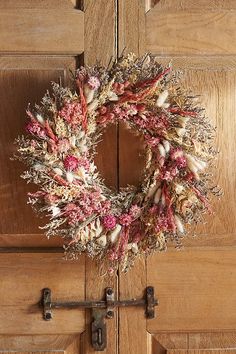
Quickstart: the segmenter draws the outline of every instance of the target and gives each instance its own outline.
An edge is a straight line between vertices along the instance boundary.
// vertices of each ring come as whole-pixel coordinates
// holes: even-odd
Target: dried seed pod
[[[162,190],[161,188],[158,188],[155,194],[154,201],[155,204],[158,204],[161,198]]]
[[[104,235],[100,236],[100,237],[96,239],[96,243],[98,243],[101,247],[105,247],[107,243],[107,239],[106,235]]]
[[[156,104],[158,107],[162,107],[166,100],[168,96],[168,91],[166,90],[164,90],[159,96],[156,102]]]
[[[120,224],[117,224],[115,228],[110,232],[109,232],[108,236],[110,240],[110,241],[112,244],[116,243],[117,240],[121,231],[122,227]]]

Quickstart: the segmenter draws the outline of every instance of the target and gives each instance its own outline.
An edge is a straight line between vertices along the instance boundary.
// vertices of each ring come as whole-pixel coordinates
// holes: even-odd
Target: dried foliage
[[[166,249],[167,240],[174,240],[178,246],[186,232],[186,225],[195,224],[202,220],[202,213],[211,212],[209,197],[211,193],[218,195],[219,190],[213,185],[207,169],[216,154],[213,144],[214,129],[205,116],[205,111],[198,102],[198,98],[185,92],[179,83],[178,73],[172,73],[170,66],[163,68],[149,53],[139,59],[130,54],[107,68],[97,65],[93,67],[81,67],[76,73],[75,82],[76,88],[73,92],[54,83],[52,87],[53,95],[47,93],[39,106],[27,111],[29,119],[25,130],[30,134],[17,138],[18,152],[16,158],[23,161],[29,167],[22,177],[29,182],[38,185],[38,192],[29,195],[29,201],[38,212],[48,214],[49,222],[44,227],[47,236],[60,235],[64,238],[67,257],[76,258],[83,252],[107,264],[107,270],[110,274],[119,264],[126,272],[137,256]],[[129,187],[116,193],[107,188],[97,170],[93,160],[97,145],[106,126],[121,121],[126,122],[130,128],[143,135],[146,148],[146,162],[142,182],[138,188]]]

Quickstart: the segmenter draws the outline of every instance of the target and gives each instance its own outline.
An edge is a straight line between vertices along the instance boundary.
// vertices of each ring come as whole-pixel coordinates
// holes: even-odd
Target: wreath
[[[208,169],[217,152],[212,145],[215,130],[206,117],[205,112],[194,95],[188,93],[181,87],[178,72],[172,72],[170,65],[163,67],[149,53],[140,58],[130,54],[120,58],[106,68],[99,65],[92,67],[82,67],[76,71],[73,89],[63,87],[52,82],[52,93],[47,92],[40,105],[27,109],[28,121],[26,128],[28,135],[17,138],[17,151],[16,158],[24,162],[28,167],[21,177],[39,186],[35,193],[29,193],[29,203],[41,214],[46,214],[50,219],[44,227],[47,236],[61,235],[64,239],[66,258],[77,258],[83,251],[90,256],[108,262],[107,269],[111,273],[119,264],[124,271],[128,270],[137,256],[165,250],[168,240],[175,241],[177,246],[181,246],[181,240],[189,231],[188,225],[198,223],[205,212],[211,212],[210,194],[219,194],[219,189],[212,184],[212,176]],[[94,160],[97,145],[106,127],[124,121],[129,128],[143,136],[145,144],[146,161],[142,181],[138,187],[129,186],[117,192],[108,188],[97,170]]]

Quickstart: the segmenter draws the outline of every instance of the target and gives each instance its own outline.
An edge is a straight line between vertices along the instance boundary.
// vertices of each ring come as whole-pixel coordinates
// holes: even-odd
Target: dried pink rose
[[[95,90],[97,90],[100,86],[100,82],[98,78],[94,76],[93,76],[89,77],[89,78],[87,83],[90,88],[90,89]]]
[[[27,131],[31,134],[35,135],[41,138],[45,138],[46,137],[46,133],[44,129],[39,123],[34,121],[30,121],[26,126],[26,131]]]
[[[77,169],[79,164],[78,158],[74,157],[76,156],[70,155],[66,157],[64,161],[64,166],[67,171],[73,171]]]
[[[105,215],[102,219],[103,226],[108,230],[109,230],[113,229],[116,225],[116,217],[112,215]]]
[[[127,226],[131,224],[132,220],[132,219],[131,215],[130,215],[126,213],[125,213],[121,215],[120,215],[119,219],[119,223],[122,225]]]

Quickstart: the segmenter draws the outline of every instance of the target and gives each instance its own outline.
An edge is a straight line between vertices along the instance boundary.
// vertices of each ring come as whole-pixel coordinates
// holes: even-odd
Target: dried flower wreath
[[[186,225],[201,222],[203,213],[211,211],[209,197],[211,193],[218,195],[218,189],[211,185],[211,174],[204,171],[217,153],[212,146],[214,129],[205,116],[204,110],[193,95],[189,95],[178,85],[179,77],[178,73],[170,74],[171,66],[164,68],[149,54],[137,59],[132,53],[106,68],[97,65],[93,67],[81,67],[75,74],[76,91],[52,83],[53,95],[47,93],[43,98],[40,106],[36,105],[33,110],[27,110],[29,121],[26,127],[29,136],[17,137],[18,153],[16,158],[26,163],[28,170],[23,173],[22,177],[39,186],[39,190],[34,193],[29,193],[29,202],[40,213],[46,213],[50,218],[50,222],[41,229],[47,229],[46,236],[61,235],[65,240],[65,250],[68,258],[75,258],[84,251],[92,257],[108,262],[107,268],[110,273],[120,264],[125,272],[131,265],[137,255],[166,250],[167,240],[175,240],[178,246],[182,237],[187,233]],[[144,137],[146,149],[146,163],[142,182],[138,188],[129,187],[115,193],[104,184],[94,163],[94,157],[96,146],[106,126],[121,121],[126,122],[128,127],[138,132]]]

